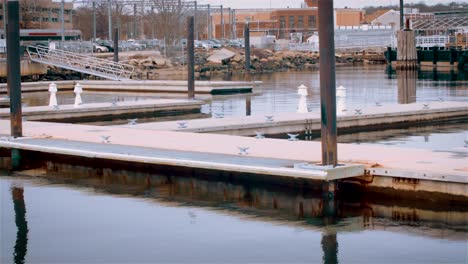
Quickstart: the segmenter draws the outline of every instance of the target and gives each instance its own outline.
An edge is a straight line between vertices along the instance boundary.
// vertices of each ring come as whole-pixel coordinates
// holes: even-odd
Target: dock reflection
[[[28,223],[26,219],[26,208],[24,198],[24,188],[14,187],[11,190],[14,205],[15,217],[15,222],[17,229],[16,244],[15,242],[13,259],[16,264],[21,264],[25,263],[25,257],[27,253],[28,233],[29,232],[28,227]]]
[[[60,184],[73,189],[78,188],[90,192],[137,197],[160,204],[173,206],[196,207],[215,211],[220,214],[237,215],[241,214],[243,218],[294,226],[319,231],[322,235],[320,243],[323,263],[339,263],[339,242],[338,238],[340,233],[359,232],[366,230],[380,230],[457,241],[464,241],[468,232],[468,210],[467,206],[447,205],[437,206],[429,202],[424,204],[403,200],[392,200],[376,197],[357,197],[356,194],[338,196],[336,200],[324,199],[320,190],[310,186],[289,186],[267,185],[262,183],[236,179],[223,175],[216,179],[211,178],[207,175],[183,174],[175,171],[170,174],[159,174],[142,171],[79,166],[66,163],[48,162],[45,168],[34,170],[25,171],[20,174],[32,176],[39,174],[50,184]],[[14,198],[17,228],[17,242],[15,248],[15,263],[23,263],[26,254],[28,229],[26,219],[26,209],[22,189],[13,187],[12,192]],[[189,210],[189,215],[191,223],[196,221],[196,214]]]
[[[331,202],[323,198],[320,188],[312,185],[291,183],[296,186],[276,185],[268,185],[258,181],[253,182],[248,177],[244,179],[230,177],[228,173],[217,175],[191,174],[183,171],[161,174],[145,171],[131,171],[123,169],[96,168],[53,162],[48,162],[44,173],[49,181],[79,186],[93,187],[97,190],[107,193],[138,196],[153,199],[163,203],[166,201],[179,203],[181,205],[191,205],[219,209],[225,212],[243,213],[265,221],[285,221],[290,224],[299,225],[333,234],[343,231],[360,231],[368,229],[391,229],[397,232],[411,232],[419,235],[440,237],[457,240],[466,238],[468,222],[468,207],[449,204],[434,204],[429,201],[424,203],[400,199],[396,200],[371,195],[361,196],[341,190],[337,199]]]

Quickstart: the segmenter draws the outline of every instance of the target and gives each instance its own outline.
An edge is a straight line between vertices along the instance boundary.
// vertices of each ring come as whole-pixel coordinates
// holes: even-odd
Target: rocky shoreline
[[[131,53],[127,54],[123,53],[120,54],[120,60],[136,67],[132,78],[144,80],[160,80],[181,79],[186,78],[187,71],[187,67],[184,63],[185,57],[173,58],[166,58],[156,51],[147,52]],[[280,51],[274,51],[266,49],[251,49],[251,74],[291,71],[316,70],[319,68],[319,52]],[[243,49],[217,49],[209,50],[197,49],[195,53],[195,74],[196,78],[206,78],[213,75],[245,73],[245,54]],[[336,54],[336,66],[349,65],[382,64],[386,63],[383,52],[344,52]],[[46,74],[41,76],[27,77],[23,78],[23,81],[45,81],[66,80],[89,79],[98,79],[93,76],[53,67],[49,67]],[[111,58],[112,54],[108,53],[107,57]],[[216,61],[211,58],[217,57]],[[100,57],[104,57],[103,53]]]
[[[319,54],[315,52],[281,51],[276,52],[265,49],[251,49],[251,73],[259,73],[276,72],[292,70],[311,70],[318,69],[319,58]],[[208,51],[202,50],[197,50],[195,54],[195,73],[196,77],[208,77],[214,74],[241,73],[245,72],[245,55],[244,50],[231,50],[230,51],[234,54],[223,59],[215,62],[209,58],[219,50],[212,50]],[[132,58],[127,62],[135,67],[135,76],[140,79],[158,79],[170,75],[171,71],[176,75],[186,71],[186,66],[182,63],[169,60],[160,56],[152,56],[145,58]],[[336,61],[337,65],[386,64],[383,53],[371,53],[361,52],[359,53],[341,53],[336,55]]]

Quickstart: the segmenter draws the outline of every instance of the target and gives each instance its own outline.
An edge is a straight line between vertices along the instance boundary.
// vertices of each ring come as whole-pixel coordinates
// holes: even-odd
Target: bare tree
[[[21,28],[26,29],[31,29],[38,28],[38,23],[34,22],[34,17],[42,10],[38,10],[38,6],[39,6],[38,0],[21,0],[19,4],[20,4],[20,24]]]
[[[153,20],[154,21],[153,25],[157,27],[157,36],[161,38],[165,38],[167,43],[173,43],[177,40],[183,38],[185,30],[186,17],[189,11],[189,3],[179,0],[151,0],[154,7],[154,12],[155,12]]]

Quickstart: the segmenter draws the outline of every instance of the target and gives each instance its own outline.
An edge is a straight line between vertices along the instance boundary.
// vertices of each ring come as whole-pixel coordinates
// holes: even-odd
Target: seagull
[[[117,106],[117,98],[114,97],[113,99],[112,97],[111,106]]]
[[[54,105],[53,108],[55,110],[59,110],[60,109],[58,105]]]
[[[375,105],[377,106],[381,106],[383,105],[379,102],[375,102]]]
[[[463,147],[468,148],[468,140],[464,140],[465,144],[465,146]]]
[[[3,141],[11,141],[12,138],[7,136],[2,136],[4,137],[0,137],[0,140]]]
[[[274,116],[272,115],[267,115],[265,116],[266,120],[266,121],[270,122],[274,120]]]
[[[239,149],[239,153],[237,154],[242,155],[248,155],[248,153],[249,147],[236,147]]]
[[[296,138],[300,135],[298,134],[288,134],[290,133],[287,134],[289,138],[287,139],[290,141],[297,141],[300,139]]]
[[[263,132],[259,132],[255,131],[256,136],[254,137],[257,139],[264,139],[265,137]]]
[[[109,141],[110,136],[101,136],[101,141],[102,143],[106,143],[106,144],[110,143],[110,139]]]
[[[187,122],[185,121],[179,121],[181,122],[177,122],[178,126],[178,128],[187,128]]]
[[[429,109],[429,104],[423,104],[423,109]]]
[[[222,113],[215,113],[215,118],[223,118],[224,116],[224,114]]]
[[[442,98],[438,98],[438,101],[443,102],[445,100]]]
[[[196,215],[194,211],[188,211],[189,216],[192,218],[196,218]]]
[[[362,109],[355,109],[355,114],[357,115],[361,115],[362,113]]]
[[[127,119],[128,121],[128,125],[136,125],[138,118],[134,118],[136,119]]]

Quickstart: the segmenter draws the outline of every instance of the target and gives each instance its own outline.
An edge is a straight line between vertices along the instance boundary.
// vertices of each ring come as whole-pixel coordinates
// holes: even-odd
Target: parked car
[[[109,49],[107,47],[99,45],[95,43],[93,43],[93,52],[97,52],[100,53],[105,52],[109,52]]]
[[[99,41],[95,41],[97,42],[95,43],[99,45],[107,48],[109,52],[114,52],[113,42],[105,40],[97,40]]]
[[[211,44],[210,44],[207,42],[202,41],[198,40],[195,40],[194,44],[195,48],[202,48],[207,50],[212,48]]]
[[[208,43],[211,44],[212,47],[215,48],[222,48],[222,44],[218,41],[214,39],[210,40],[208,40]]]
[[[133,46],[133,50],[142,50],[146,48],[146,44],[145,44],[140,41],[139,41],[132,39],[128,39],[127,42],[129,43]]]

